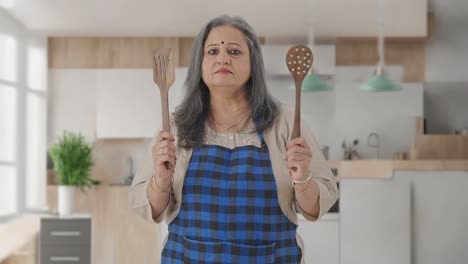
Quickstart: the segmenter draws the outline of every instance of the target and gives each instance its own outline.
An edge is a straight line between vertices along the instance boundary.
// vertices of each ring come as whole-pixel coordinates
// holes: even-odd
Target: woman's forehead
[[[205,42],[205,47],[213,45],[222,45],[224,44],[229,45],[233,45],[246,46],[245,36],[240,30],[234,27],[225,25],[226,26],[221,26],[213,28],[210,32]]]

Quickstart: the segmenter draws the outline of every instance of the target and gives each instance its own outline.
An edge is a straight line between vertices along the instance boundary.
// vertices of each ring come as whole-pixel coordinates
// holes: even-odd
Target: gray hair
[[[202,65],[204,54],[204,45],[210,31],[214,28],[219,26],[228,25],[239,29],[244,35],[250,52],[251,74],[249,79],[246,84],[246,94],[251,113],[251,117],[255,123],[257,132],[263,132],[271,127],[279,111],[278,101],[270,95],[265,82],[264,65],[260,45],[255,32],[249,24],[242,18],[237,16],[233,17],[226,15],[222,15],[211,20],[204,26],[196,37],[192,46],[190,62],[188,73],[185,83],[186,92],[181,104],[177,106],[175,112],[173,113],[175,125],[177,126],[179,145],[185,148],[189,148],[202,145],[204,136],[205,121],[207,120],[210,107],[210,96],[208,88],[202,78]]]

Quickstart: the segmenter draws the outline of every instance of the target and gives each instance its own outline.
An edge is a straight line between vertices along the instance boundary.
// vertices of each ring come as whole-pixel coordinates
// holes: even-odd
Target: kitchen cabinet
[[[152,138],[161,125],[161,109],[159,89],[153,81],[153,73],[152,69],[103,69],[97,71],[97,95],[96,106],[97,138]],[[187,73],[187,68],[177,68],[175,74],[176,80],[169,90],[169,111],[173,112],[176,106],[181,102],[184,90],[183,86]]]
[[[128,204],[128,193],[129,187],[124,185],[114,186],[99,185],[89,189],[84,193],[77,189],[75,195],[74,211],[78,214],[86,214],[92,217],[92,254],[91,259],[93,264],[127,264],[131,263],[146,264],[160,263],[160,226],[153,222],[147,221],[133,211]],[[56,210],[58,201],[57,198],[58,190],[57,186],[48,186],[48,207],[52,210]]]
[[[306,221],[302,216],[299,216],[299,222],[298,233],[302,238],[304,245],[304,250],[303,254],[305,259],[306,264],[312,263],[331,264],[339,264],[339,214],[335,213],[330,213],[323,216],[322,218],[315,222]]]
[[[96,124],[95,120],[96,98],[95,100],[96,88],[96,71],[83,69],[49,69],[49,95],[47,107],[48,107],[48,122],[51,122],[48,126],[48,142],[55,141],[57,136],[61,135],[63,130],[78,132],[82,134],[88,139],[93,140],[95,137],[95,128]]]
[[[91,217],[64,218],[52,217],[50,218],[42,218],[41,221],[40,246],[40,264],[59,263],[68,263],[91,264]]]
[[[400,179],[386,179],[342,178],[340,185],[340,264],[363,263],[378,263],[383,264],[390,263],[411,264],[411,215],[410,184]]]

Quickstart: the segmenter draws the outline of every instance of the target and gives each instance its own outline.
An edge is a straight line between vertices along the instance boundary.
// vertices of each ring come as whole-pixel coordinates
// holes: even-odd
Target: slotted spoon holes
[[[292,72],[298,75],[302,73],[302,74],[306,74],[310,69],[310,63],[305,63],[301,61],[301,62],[294,60],[288,60],[287,65],[288,63],[288,69]]]
[[[288,68],[291,73],[296,76],[306,75],[310,69],[312,60],[312,53],[308,47],[302,45],[291,47],[288,53],[286,59]]]

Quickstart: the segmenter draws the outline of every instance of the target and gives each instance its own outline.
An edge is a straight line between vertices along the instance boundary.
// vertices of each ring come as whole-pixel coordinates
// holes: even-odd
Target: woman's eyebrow
[[[228,42],[230,43],[226,43],[226,45],[236,45],[240,47],[241,45],[237,43],[233,42]],[[206,48],[210,47],[211,46],[219,46],[219,43],[212,43],[214,44],[210,44],[205,47]]]

